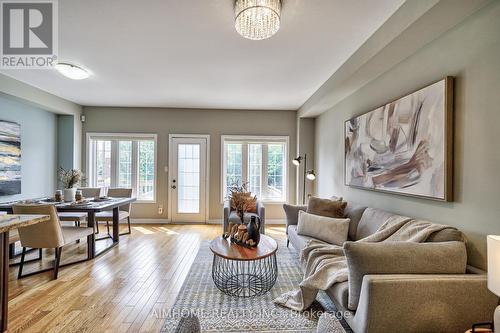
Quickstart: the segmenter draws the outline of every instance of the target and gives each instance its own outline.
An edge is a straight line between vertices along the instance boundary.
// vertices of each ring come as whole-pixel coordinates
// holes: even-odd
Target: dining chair
[[[109,188],[107,194],[108,197],[115,198],[131,198],[133,192],[131,188]],[[102,212],[96,213],[95,218],[95,223],[97,227],[99,222],[106,222],[106,224],[108,235],[110,235],[109,222],[113,221],[113,211],[104,211]],[[131,232],[130,220],[131,204],[127,204],[119,208],[119,221],[124,220],[122,219],[127,219],[128,228],[128,232],[123,234],[130,234]]]
[[[19,256],[22,254],[15,251],[16,245],[16,243],[20,241],[19,234],[17,229],[12,229],[14,230],[9,231],[9,259],[14,259]],[[38,249],[38,257],[27,260],[25,260],[25,264],[26,263],[42,260],[42,249]],[[20,264],[20,262],[11,262],[10,261],[9,266],[16,266]],[[26,252],[30,252],[37,249],[33,249],[29,248]]]
[[[43,249],[51,248],[55,249],[54,272],[54,279],[57,279],[61,256],[62,251],[62,247],[78,240],[94,234],[94,228],[69,226],[61,226],[55,206],[52,204],[17,204],[13,206],[13,213],[23,215],[47,215],[51,218],[45,222],[27,226],[18,229],[19,237],[22,248],[21,260],[19,266],[18,279],[28,276],[46,271],[51,269],[46,269],[22,275],[23,267],[25,262],[26,248]],[[87,246],[87,258],[90,258],[91,246]],[[65,265],[74,264],[83,260],[65,264]]]
[[[83,212],[59,212],[58,215],[60,220],[65,222],[70,221],[75,223],[75,226],[80,226],[82,222],[86,221],[87,213]],[[82,192],[82,196],[85,198],[99,198],[101,193],[101,188],[92,188],[88,187],[86,188],[79,188]],[[98,226],[97,228],[97,233],[99,233]]]

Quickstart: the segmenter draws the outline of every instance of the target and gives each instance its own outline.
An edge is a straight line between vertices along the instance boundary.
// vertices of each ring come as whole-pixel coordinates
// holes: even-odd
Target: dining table
[[[16,204],[28,203],[33,204],[54,204],[58,212],[74,212],[87,213],[87,227],[94,228],[96,221],[96,213],[106,211],[113,211],[112,227],[112,231],[111,235],[106,237],[96,238],[94,233],[87,237],[87,243],[89,256],[88,260],[94,258],[108,251],[119,243],[119,211],[120,207],[125,206],[137,200],[133,197],[106,197],[102,198],[87,199],[80,202],[56,202],[51,198],[41,198],[28,200],[0,203],[0,210],[12,215],[13,211],[12,207]],[[111,238],[113,241],[96,252],[96,241]]]
[[[8,316],[8,291],[9,269],[9,231],[31,225],[48,221],[51,217],[47,215],[0,215],[0,331],[3,332],[7,330]]]

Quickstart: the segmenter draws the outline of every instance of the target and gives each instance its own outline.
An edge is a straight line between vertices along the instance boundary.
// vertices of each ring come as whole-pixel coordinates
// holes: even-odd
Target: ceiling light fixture
[[[280,28],[281,0],[236,0],[234,5],[235,17],[235,27],[237,32],[242,36],[248,39],[255,40],[260,40],[269,38],[275,34]]]
[[[86,70],[78,66],[67,63],[58,63],[53,67],[59,72],[66,77],[75,80],[80,80],[88,78],[91,74]]]

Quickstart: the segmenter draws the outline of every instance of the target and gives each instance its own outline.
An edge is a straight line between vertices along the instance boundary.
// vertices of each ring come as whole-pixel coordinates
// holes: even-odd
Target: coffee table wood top
[[[273,255],[277,251],[278,247],[277,242],[271,237],[264,235],[260,235],[260,241],[256,248],[247,248],[233,243],[228,239],[223,239],[221,235],[212,240],[210,244],[210,248],[214,255],[227,259],[232,260],[249,261],[261,259]]]

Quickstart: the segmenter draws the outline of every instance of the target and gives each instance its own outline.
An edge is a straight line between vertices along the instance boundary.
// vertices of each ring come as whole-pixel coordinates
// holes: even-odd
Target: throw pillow
[[[326,242],[332,244],[340,246],[347,240],[350,219],[343,219],[333,218],[310,214],[299,210],[299,215],[297,229],[297,233],[300,235],[312,237]]]
[[[298,217],[299,211],[304,211],[304,213],[307,209],[307,205],[295,205],[283,204],[283,208],[285,212],[286,218],[287,227],[291,225],[297,225],[298,223]]]
[[[308,204],[307,213],[317,215],[328,217],[337,218],[344,218],[344,212],[348,202],[344,202],[341,197],[337,200],[324,199],[315,197],[310,197]]]
[[[254,195],[253,198],[250,193],[247,194],[249,195],[245,197],[247,204],[247,212],[253,213],[257,213],[257,199]]]
[[[349,289],[348,300],[348,310],[356,311],[358,304],[364,275],[375,274],[464,274],[466,270],[467,260],[467,254],[464,242],[425,243],[403,242],[381,242],[377,243],[359,242],[345,242],[343,248],[347,260]]]

